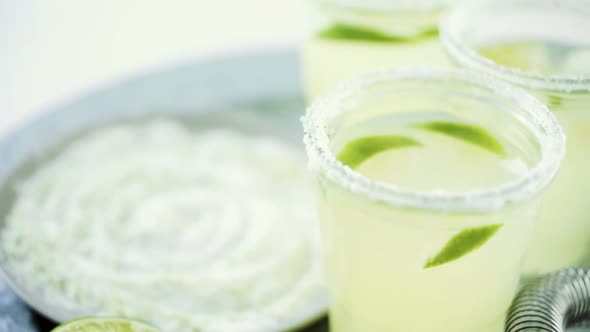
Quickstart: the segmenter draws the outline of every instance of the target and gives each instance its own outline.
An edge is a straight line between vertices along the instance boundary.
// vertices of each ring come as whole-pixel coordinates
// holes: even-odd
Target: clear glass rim
[[[327,94],[319,98],[309,107],[302,119],[304,130],[304,141],[311,169],[321,173],[336,184],[351,192],[375,201],[395,206],[443,212],[487,212],[501,209],[507,205],[521,201],[541,191],[549,184],[556,174],[565,151],[565,136],[556,119],[545,105],[522,89],[496,79],[490,76],[468,70],[429,66],[415,66],[391,70],[386,69],[373,72],[340,83]],[[373,180],[355,171],[338,161],[330,148],[330,139],[325,127],[341,110],[340,103],[360,90],[381,84],[418,80],[440,82],[442,86],[450,81],[472,84],[488,90],[496,95],[512,101],[528,115],[535,126],[542,128],[545,134],[535,133],[541,148],[541,160],[525,174],[510,182],[481,190],[459,192],[439,191],[415,191],[402,188],[392,184]]]
[[[467,44],[461,37],[462,32],[467,19],[477,12],[486,12],[490,9],[486,8],[487,1],[478,1],[468,6],[459,6],[451,10],[442,17],[439,27],[440,35],[440,41],[452,59],[465,67],[481,71],[520,86],[537,90],[542,90],[569,93],[579,91],[586,92],[590,92],[590,75],[544,75],[541,73],[530,72],[497,64],[493,61],[481,55]],[[569,2],[559,2],[561,7],[568,5]],[[587,3],[590,10],[590,2]],[[578,8],[570,8],[574,10]]]

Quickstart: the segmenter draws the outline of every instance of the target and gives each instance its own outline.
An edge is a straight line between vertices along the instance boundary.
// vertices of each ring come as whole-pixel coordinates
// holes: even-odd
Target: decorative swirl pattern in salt
[[[141,125],[121,125],[99,130],[71,144],[56,158],[41,168],[23,183],[0,240],[11,258],[11,265],[29,285],[42,286],[47,299],[59,305],[82,308],[85,312],[124,315],[145,320],[168,332],[185,331],[223,332],[234,331],[276,331],[299,319],[299,315],[325,297],[318,252],[319,243],[315,223],[315,210],[302,156],[292,147],[272,137],[253,137],[226,129],[210,129],[196,134],[175,122],[160,120]]]

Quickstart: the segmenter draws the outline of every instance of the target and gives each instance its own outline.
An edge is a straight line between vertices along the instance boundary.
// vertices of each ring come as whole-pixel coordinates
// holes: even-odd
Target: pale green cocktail
[[[580,266],[590,267],[590,206],[587,194],[590,189],[590,178],[587,174],[590,167],[590,150],[587,145],[590,140],[590,38],[590,1],[538,1],[533,4],[521,0],[508,3],[489,2],[474,7],[458,9],[447,17],[443,25],[443,42],[452,58],[461,65],[485,72],[525,88],[545,102],[554,113],[568,138],[567,153],[555,182],[549,189],[541,207],[539,223],[531,242],[523,273],[526,277],[567,267]]]
[[[307,41],[303,49],[303,64],[306,92],[308,98],[312,99],[320,95],[339,81],[379,67],[386,67],[414,64],[444,64],[448,61],[438,39],[438,21],[449,0],[435,0],[418,2],[412,1],[354,0],[310,0],[310,20],[312,24]]]
[[[334,332],[433,332],[499,332],[503,331],[504,317],[518,282],[522,260],[532,230],[540,193],[556,173],[564,148],[564,137],[558,125],[545,106],[521,90],[465,72],[429,67],[372,73],[342,84],[335,90],[312,105],[304,118],[305,140],[312,169],[317,171],[319,183],[319,208],[329,285],[332,297],[331,324]]]

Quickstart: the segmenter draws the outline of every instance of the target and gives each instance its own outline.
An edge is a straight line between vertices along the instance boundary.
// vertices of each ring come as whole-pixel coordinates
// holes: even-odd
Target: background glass
[[[312,99],[324,92],[338,81],[375,68],[414,64],[444,64],[448,61],[438,40],[438,21],[450,0],[409,1],[351,0],[311,0],[309,4],[310,27],[306,44],[303,49],[304,78],[307,98]]]
[[[524,268],[524,275],[528,276],[572,266],[590,266],[590,201],[587,196],[590,189],[590,177],[586,175],[590,167],[590,150],[587,145],[590,139],[590,42],[590,1],[583,0],[541,1],[517,0],[513,1],[487,1],[455,10],[447,16],[442,25],[441,39],[451,57],[458,65],[479,70],[523,87],[546,103],[558,119],[568,138],[567,153],[555,182],[548,191],[541,208],[539,224],[533,237]]]

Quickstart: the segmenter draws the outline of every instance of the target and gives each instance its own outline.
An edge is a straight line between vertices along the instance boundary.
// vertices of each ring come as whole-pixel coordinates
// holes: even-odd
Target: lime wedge
[[[160,331],[144,323],[139,322],[123,318],[93,317],[89,318],[83,318],[70,321],[62,324],[55,328],[50,332],[158,332]]]
[[[399,148],[421,146],[421,144],[415,140],[409,137],[393,135],[389,135],[387,136],[373,136],[360,138],[352,141],[346,144],[337,157],[339,161],[353,169],[354,169],[361,165],[364,161],[377,154],[387,150]]]
[[[433,38],[437,37],[439,32],[437,27],[430,27],[418,32],[417,34],[410,36],[391,35],[371,28],[343,23],[335,23],[317,34],[318,37],[324,39],[373,42],[390,43],[403,43],[416,42],[425,39]]]
[[[477,145],[492,152],[504,157],[506,153],[501,143],[491,134],[483,128],[476,126],[462,123],[438,121],[431,122],[413,125],[414,128],[427,130],[435,132],[463,140],[472,144]]]
[[[481,227],[465,229],[451,238],[439,253],[428,260],[423,268],[427,269],[442,265],[458,259],[483,246],[492,236],[496,234],[503,225],[501,224],[495,224]]]

